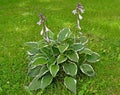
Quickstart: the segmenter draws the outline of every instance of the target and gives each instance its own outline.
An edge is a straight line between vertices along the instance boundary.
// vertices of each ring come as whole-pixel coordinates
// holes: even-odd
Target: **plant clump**
[[[88,39],[84,36],[78,33],[78,35],[73,37],[72,35],[74,35],[74,30],[72,33],[71,30],[69,28],[65,28],[61,30],[58,34],[56,39],[54,38],[54,34],[47,26],[46,21],[46,17],[41,14],[40,15],[40,20],[37,24],[42,26],[42,29],[40,33],[42,35],[43,39],[37,42],[28,42],[24,43],[29,47],[29,50],[27,51],[29,62],[30,60],[28,67],[28,75],[33,78],[32,82],[29,85],[29,89],[32,90],[42,89],[43,90],[49,85],[51,84],[54,78],[56,78],[57,75],[60,70],[63,70],[66,75],[63,79],[64,80],[64,84],[68,90],[69,89],[72,92],[76,94],[76,85],[77,83],[76,76],[80,71],[84,74],[91,77],[95,75],[95,72],[91,64],[99,61],[99,54],[89,49],[86,45],[88,41]],[[77,14],[77,21],[78,27],[81,31],[80,23],[81,18],[82,19],[81,13],[85,12],[84,11],[83,7],[79,2],[75,10],[73,10],[73,12],[76,16]]]

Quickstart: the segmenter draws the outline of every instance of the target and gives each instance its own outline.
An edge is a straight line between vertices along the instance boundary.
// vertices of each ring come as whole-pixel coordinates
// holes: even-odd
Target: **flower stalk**
[[[81,15],[83,12],[84,14],[84,9],[82,5],[80,4],[82,3],[78,3],[75,10],[72,11],[73,14],[76,15],[77,28],[81,31],[78,33],[82,34],[81,29],[80,20],[84,19],[83,18]],[[76,42],[76,38],[78,35],[77,31],[76,33],[75,31],[74,38],[74,42]]]
[[[45,16],[42,14],[39,15],[40,19],[37,23],[39,26],[42,25],[42,29],[40,33],[40,36],[41,34],[46,41],[47,42],[48,42],[49,44],[50,40],[48,33],[49,34],[48,32],[50,31],[47,26],[46,24],[46,20],[47,21]]]
[[[77,26],[80,31],[81,29],[80,20],[82,20],[83,16],[82,18],[81,14],[84,13],[84,9],[82,5],[79,3],[78,4],[75,10],[72,11],[73,14],[77,16]]]

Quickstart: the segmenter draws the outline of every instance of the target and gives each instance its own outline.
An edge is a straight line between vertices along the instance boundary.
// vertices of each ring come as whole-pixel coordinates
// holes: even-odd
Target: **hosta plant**
[[[89,49],[86,45],[88,41],[87,38],[80,33],[75,32],[77,31],[70,32],[72,31],[68,28],[65,28],[60,31],[57,36],[55,40],[54,35],[54,33],[47,27],[46,22],[46,18],[41,13],[40,16],[40,21],[36,24],[41,25],[42,25],[42,29],[40,33],[44,39],[37,42],[29,42],[25,43],[29,48],[29,50],[27,51],[29,62],[30,60],[28,67],[28,75],[31,77],[33,77],[33,79],[29,85],[29,89],[32,90],[42,89],[43,90],[49,85],[51,84],[54,78],[56,78],[57,74],[59,74],[60,70],[64,71],[65,75],[65,77],[63,77],[64,83],[65,87],[74,93],[76,93],[76,83],[77,85],[76,74],[77,76],[78,72],[81,72],[86,75],[91,77],[95,75],[95,72],[91,64],[96,62],[99,61],[99,55],[95,52]],[[81,18],[82,20],[82,16],[79,14],[83,13],[83,5],[82,7],[79,3],[75,10],[73,10],[73,12],[77,17],[77,19],[78,29],[81,30],[80,23]]]

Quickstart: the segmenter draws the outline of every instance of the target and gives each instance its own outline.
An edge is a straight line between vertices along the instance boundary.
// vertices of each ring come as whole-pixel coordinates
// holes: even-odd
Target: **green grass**
[[[62,28],[66,27],[70,27],[73,32],[74,30],[75,20],[75,16],[71,12],[79,1],[84,5],[85,9],[85,14],[83,14],[84,18],[81,23],[82,27],[82,32],[89,38],[89,42],[88,46],[93,50],[98,52],[101,56],[101,61],[97,63],[93,64],[93,66],[96,72],[96,76],[92,78],[85,77],[81,79],[84,81],[78,80],[78,93],[80,91],[86,93],[86,95],[120,95],[120,36],[120,13],[119,8],[120,0],[64,0],[0,0],[0,95],[29,95],[28,93],[24,88],[24,86],[28,85],[30,79],[27,76],[27,65],[28,63],[26,59],[26,50],[23,44],[29,41],[37,41],[42,38],[39,35],[40,27],[35,24],[39,20],[38,15],[41,11],[48,19],[48,24],[50,29],[57,34]],[[42,95],[74,95],[66,89],[61,83],[55,82],[44,91]]]

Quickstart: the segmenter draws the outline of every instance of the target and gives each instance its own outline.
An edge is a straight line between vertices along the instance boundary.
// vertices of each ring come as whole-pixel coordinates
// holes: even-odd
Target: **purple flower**
[[[39,25],[40,25],[45,22],[46,19],[44,15],[43,17],[43,14],[41,14],[39,15],[40,19],[37,23]]]
[[[84,7],[80,4],[82,3],[78,3],[78,5],[76,9],[80,11],[82,13],[84,13]]]
[[[39,25],[43,24],[42,25],[42,29],[40,33],[40,35],[42,35],[45,40],[45,41],[49,43],[50,42],[49,33],[47,33],[51,31],[50,30],[47,26],[46,23],[46,17],[42,14],[39,15],[40,19],[37,23]]]
[[[44,21],[40,19],[39,22],[36,23],[39,25],[41,25],[43,22]]]
[[[74,15],[77,14],[76,8],[75,10],[72,11],[72,12]]]
[[[43,36],[44,32],[49,32],[50,30],[45,24],[45,31],[43,27],[40,33],[41,36],[42,34]]]
[[[75,10],[72,11],[73,14],[76,15],[74,14],[79,14],[79,12],[82,13],[84,13],[84,8],[79,2]]]

